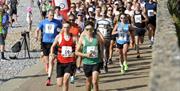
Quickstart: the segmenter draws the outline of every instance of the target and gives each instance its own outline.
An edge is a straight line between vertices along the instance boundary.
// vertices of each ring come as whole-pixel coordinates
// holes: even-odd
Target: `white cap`
[[[120,2],[116,1],[115,0],[114,4],[118,4]]]
[[[90,12],[94,12],[94,9],[91,7],[89,7],[88,11]]]
[[[127,2],[132,2],[132,0],[127,0]]]

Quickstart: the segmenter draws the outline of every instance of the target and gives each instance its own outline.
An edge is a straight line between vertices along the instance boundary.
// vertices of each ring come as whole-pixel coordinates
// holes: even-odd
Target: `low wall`
[[[176,28],[173,21],[168,9],[168,0],[159,0],[157,12],[157,26],[155,38],[155,42],[153,46],[153,50],[152,57],[153,61],[151,65],[150,80],[149,87],[150,91],[180,91],[180,50],[178,44],[178,40],[176,30]]]

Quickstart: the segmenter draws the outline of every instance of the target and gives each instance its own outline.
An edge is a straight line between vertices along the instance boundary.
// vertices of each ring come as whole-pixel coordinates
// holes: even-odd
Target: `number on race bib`
[[[45,27],[45,33],[48,33],[53,34],[54,32],[55,26],[52,24],[46,24]]]
[[[107,36],[107,29],[101,28],[99,28],[99,30],[103,36]]]
[[[87,46],[87,53],[92,53],[92,58],[97,58],[98,56],[98,50],[97,46]]]
[[[149,17],[154,16],[154,10],[148,10],[148,15]]]
[[[135,15],[135,23],[142,23],[142,19],[141,15]]]
[[[64,57],[70,57],[72,53],[72,47],[70,46],[62,46],[62,51],[61,55]]]
[[[122,31],[120,31],[119,34],[118,40],[127,41],[126,33]]]

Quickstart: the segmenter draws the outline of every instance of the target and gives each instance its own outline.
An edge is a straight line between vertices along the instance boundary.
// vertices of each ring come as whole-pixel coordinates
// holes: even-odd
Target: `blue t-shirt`
[[[157,10],[157,3],[154,2],[152,3],[147,2],[145,5],[145,9],[146,7],[148,17],[155,17],[155,15],[153,15],[153,12]]]
[[[57,31],[62,28],[62,23],[59,21],[55,19],[54,19],[50,21],[47,19],[46,19],[41,22],[40,23],[38,27],[41,31],[43,35],[42,42],[47,43],[53,43],[56,36],[60,31]]]
[[[116,38],[116,42],[119,44],[124,44],[129,42],[129,34],[128,36],[129,28],[129,24],[128,23],[124,24],[124,27],[121,22],[118,22],[118,28],[117,29],[118,33]]]

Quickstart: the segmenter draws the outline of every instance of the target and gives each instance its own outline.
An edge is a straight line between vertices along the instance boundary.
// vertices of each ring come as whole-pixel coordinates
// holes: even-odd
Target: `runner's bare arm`
[[[117,22],[113,29],[112,34],[113,35],[119,33],[115,30],[117,30],[118,24]]]
[[[105,41],[104,43],[104,39],[101,34],[102,33],[98,33],[97,36],[99,46],[100,50],[100,54],[101,58],[105,58],[104,57],[103,53],[104,55],[103,51],[105,50],[103,50],[104,46]]]
[[[104,44],[104,40],[105,41],[103,36],[102,33],[98,32],[97,31],[98,39],[99,39],[103,42],[101,43]]]
[[[38,39],[38,37],[40,29],[38,27],[35,31],[35,36],[36,42]]]
[[[77,42],[77,47],[75,53],[77,56],[88,57],[88,59],[91,55],[91,53],[86,54],[82,53],[82,49],[83,43],[82,44],[83,39],[82,41],[83,36],[82,35],[79,39],[78,44]]]
[[[60,35],[61,34],[57,35],[50,49],[50,55],[53,55],[54,57],[54,50],[59,41],[61,41],[61,36]]]
[[[147,23],[148,22],[148,18],[146,13],[142,12],[142,14],[145,19],[141,21]]]

